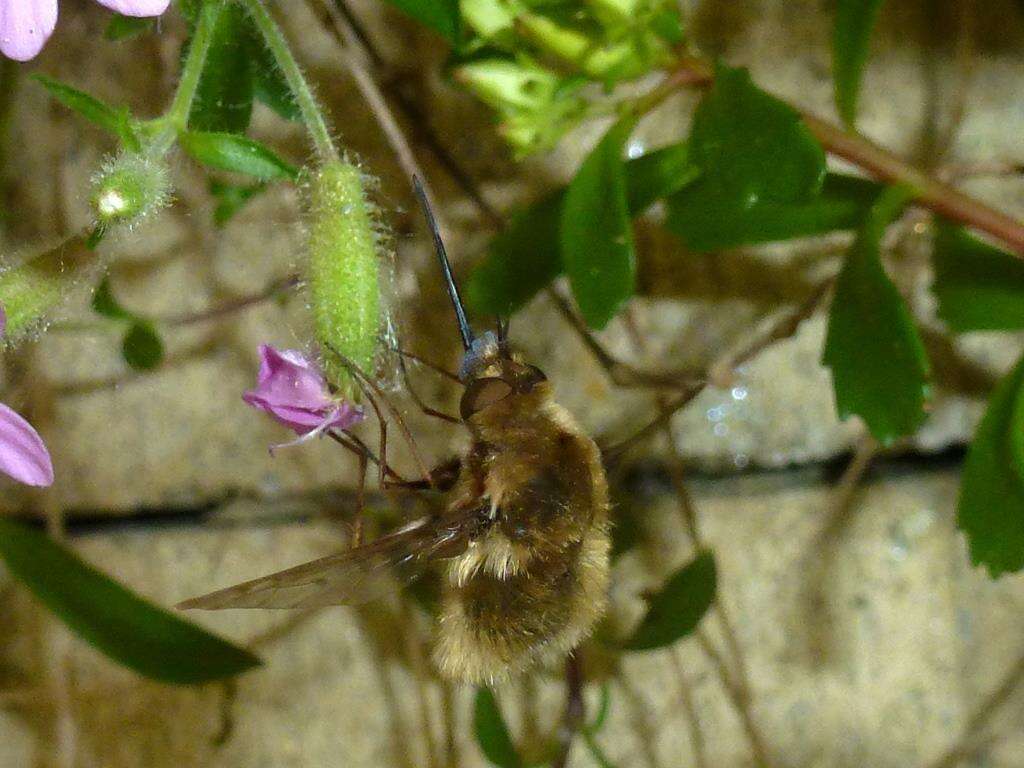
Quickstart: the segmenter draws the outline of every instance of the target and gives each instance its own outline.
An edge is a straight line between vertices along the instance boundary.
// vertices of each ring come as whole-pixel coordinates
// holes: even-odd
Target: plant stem
[[[151,148],[154,153],[160,155],[164,154],[173,146],[178,132],[186,129],[189,117],[205,65],[212,38],[212,33],[223,7],[222,2],[206,2],[202,6],[189,46],[188,54],[183,64],[178,85],[170,106],[164,118],[165,126],[155,139]]]
[[[301,69],[293,56],[287,41],[279,27],[272,18],[262,0],[239,0],[240,4],[245,8],[274,58],[295,98],[305,124],[320,160],[326,162],[339,160],[339,154],[332,140],[323,114]]]
[[[914,202],[934,212],[992,235],[1007,245],[1016,256],[1024,258],[1024,224],[939,180],[920,171],[877,144],[857,133],[840,128],[804,110],[797,108],[810,131],[828,152],[854,164],[882,181],[907,185],[915,190]],[[669,73],[669,78],[651,92],[656,93],[670,85],[708,88],[714,83],[714,74],[710,65],[700,59],[684,58],[676,69]]]

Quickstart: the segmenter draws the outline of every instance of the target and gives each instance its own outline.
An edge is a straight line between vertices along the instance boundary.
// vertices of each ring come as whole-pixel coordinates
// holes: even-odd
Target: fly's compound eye
[[[512,386],[502,379],[495,377],[489,377],[475,380],[468,384],[466,389],[462,396],[460,404],[460,414],[464,421],[471,416],[509,396],[514,391]]]

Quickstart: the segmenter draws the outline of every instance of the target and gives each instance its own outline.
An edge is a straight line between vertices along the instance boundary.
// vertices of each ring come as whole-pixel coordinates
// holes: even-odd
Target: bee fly
[[[458,377],[464,385],[459,415],[473,438],[440,513],[417,521],[367,544],[181,603],[180,608],[303,608],[360,603],[377,596],[395,573],[407,581],[438,565],[445,578],[434,650],[436,664],[445,676],[475,683],[496,681],[539,663],[560,659],[587,637],[605,609],[609,576],[608,489],[598,448],[563,407],[554,402],[551,386],[543,373],[509,348],[503,333],[474,335],[468,323],[439,232],[418,179],[413,179],[433,236],[465,351]]]

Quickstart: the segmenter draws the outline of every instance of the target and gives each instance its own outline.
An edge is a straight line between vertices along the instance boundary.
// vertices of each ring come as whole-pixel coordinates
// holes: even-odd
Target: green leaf
[[[156,20],[150,17],[137,17],[127,16],[115,13],[108,24],[104,32],[104,37],[111,41],[119,41],[131,38],[152,30],[155,26]]]
[[[864,420],[873,436],[884,445],[915,430],[925,418],[924,405],[929,393],[928,382],[929,366],[925,350],[912,317],[896,287],[886,274],[880,259],[879,242],[886,230],[912,194],[905,188],[893,187],[884,192],[872,208],[846,258],[837,280],[830,313],[823,363],[831,368],[837,408],[841,419],[857,414]]]
[[[846,124],[852,127],[855,122],[862,75],[867,60],[871,35],[884,0],[837,0],[832,44],[833,70],[836,103],[841,116]]]
[[[506,316],[527,303],[532,297],[560,274],[562,270],[559,248],[559,233],[565,189],[560,189],[547,195],[537,203],[513,215],[506,226],[491,242],[486,256],[472,272],[466,285],[467,302],[475,313]]]
[[[170,683],[195,684],[236,675],[261,664],[259,659],[247,651],[230,644],[140,598],[86,563],[42,533],[0,517],[0,554],[11,574],[25,584],[43,604],[80,637],[116,662],[150,678]]]
[[[1014,369],[999,382],[992,394],[985,414],[976,432],[964,464],[957,510],[957,525],[967,536],[972,564],[985,566],[993,578],[1003,573],[1020,571],[1024,566],[1024,468],[1020,463],[1019,447],[1024,438],[1022,415],[1024,411],[1024,358],[1020,359]]]
[[[253,42],[251,47],[253,86],[254,96],[284,119],[298,121],[302,115],[292,92],[269,50],[262,42],[254,29],[252,35]]]
[[[246,174],[264,180],[286,179],[293,180],[298,176],[298,169],[277,156],[274,152],[260,143],[246,137],[228,133],[186,131],[179,134],[179,142],[185,152],[198,162],[208,167],[220,170]]]
[[[36,74],[32,77],[48,90],[51,96],[95,125],[118,136],[127,149],[136,150],[140,147],[134,131],[130,113],[126,107],[114,108],[86,93],[59,81],[41,74]]]
[[[517,752],[493,694],[488,687],[480,687],[477,691],[474,707],[474,730],[477,742],[489,763],[500,768],[521,768],[522,762]]]
[[[609,681],[605,681],[601,687],[599,703],[597,713],[591,723],[587,724],[584,729],[591,734],[596,734],[602,729],[607,720],[608,715],[610,711],[611,697],[611,689]]]
[[[458,0],[387,0],[393,5],[420,23],[432,29],[454,44],[459,40],[461,24]]]
[[[254,39],[247,15],[241,5],[221,4],[211,34],[210,45],[188,121],[189,127],[194,130],[236,133],[244,133],[250,123],[253,95],[253,59]]]
[[[627,188],[622,157],[623,146],[635,126],[635,119],[627,118],[616,123],[584,160],[566,192],[562,207],[560,239],[562,261],[582,317],[590,327],[599,329],[605,326],[635,290],[636,264],[631,223],[627,200]]]
[[[102,316],[112,319],[123,320],[132,319],[133,315],[122,307],[113,295],[110,283],[109,276],[104,276],[93,295],[91,305],[93,311]]]
[[[666,647],[689,634],[695,629],[715,599],[717,577],[714,559],[711,552],[703,551],[693,560],[670,576],[660,591],[651,598],[647,613],[624,647],[628,650],[651,650]]]
[[[266,184],[260,183],[247,186],[230,185],[217,180],[211,180],[209,184],[209,191],[217,201],[213,216],[215,225],[219,227],[225,224],[253,197],[266,189]]]
[[[656,201],[685,187],[697,179],[700,171],[691,162],[688,143],[680,142],[648,153],[625,163],[626,197],[630,215],[634,217],[640,215]]]
[[[820,195],[804,201],[788,202],[763,201],[748,207],[741,206],[735,198],[724,196],[700,181],[668,197],[668,213],[665,224],[668,229],[681,238],[691,251],[704,252],[821,234],[858,227],[882,188],[879,184],[864,179],[828,173]]]
[[[1009,254],[970,235],[963,228],[940,222],[937,233],[933,257],[935,270],[934,291],[939,303],[938,315],[953,331],[960,332],[979,330],[1015,330],[1024,328],[1024,261]]]
[[[512,216],[503,230],[492,240],[486,256],[472,272],[466,285],[467,303],[478,314],[508,315],[525,304],[563,271],[559,249],[559,236],[563,202],[566,191],[564,187],[545,195],[542,199]],[[640,215],[653,201],[676,191],[696,179],[697,171],[689,162],[686,143],[678,143],[649,153],[625,163],[627,202],[631,216]]]
[[[745,69],[735,69],[719,66],[714,85],[702,100],[695,113],[690,139],[691,160],[703,172],[704,182],[712,186],[720,196],[734,200],[740,207],[749,207],[761,201],[795,202],[809,199],[820,192],[826,173],[824,152],[794,108],[756,87]]]
[[[164,355],[163,343],[154,326],[146,320],[138,319],[130,325],[123,339],[122,346],[122,354],[127,364],[133,369],[139,371],[146,371],[154,369],[162,362]]]

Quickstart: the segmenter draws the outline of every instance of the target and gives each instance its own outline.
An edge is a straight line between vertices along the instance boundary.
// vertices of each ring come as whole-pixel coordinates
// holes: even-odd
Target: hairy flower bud
[[[107,163],[93,180],[92,206],[98,222],[102,225],[121,223],[131,225],[169,203],[169,184],[167,167],[161,158],[154,158],[132,153],[123,153]]]
[[[373,375],[381,331],[380,264],[378,253],[378,239],[360,171],[349,162],[329,162],[313,174],[308,187],[307,223],[309,235],[307,273],[316,337],[325,353],[322,367],[327,379],[350,397],[357,397],[358,389],[348,370],[331,352],[340,353],[368,375]]]

